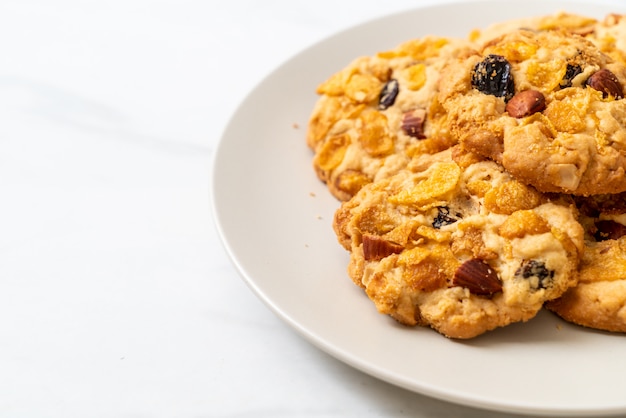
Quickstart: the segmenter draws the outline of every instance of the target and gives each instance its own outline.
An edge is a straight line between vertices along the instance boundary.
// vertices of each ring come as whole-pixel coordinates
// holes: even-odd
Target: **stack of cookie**
[[[318,87],[320,97],[312,113],[307,136],[316,173],[341,204],[332,223],[339,242],[350,254],[348,275],[374,303],[378,310],[404,324],[429,326],[449,338],[471,338],[498,327],[533,318],[544,306],[571,323],[607,331],[626,332],[626,82],[626,54],[620,43],[626,33],[626,17],[612,15],[601,21],[583,16],[559,14],[503,23],[470,34],[467,39],[428,37],[412,40],[374,56],[358,58]]]

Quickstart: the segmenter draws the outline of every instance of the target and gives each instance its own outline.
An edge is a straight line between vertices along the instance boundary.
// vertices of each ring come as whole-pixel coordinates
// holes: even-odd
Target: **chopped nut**
[[[414,109],[403,114],[403,117],[401,127],[404,132],[408,135],[415,138],[420,139],[425,139],[426,137],[424,134],[424,129],[423,129],[426,116],[426,109]]]
[[[526,90],[518,93],[510,99],[506,106],[506,110],[511,117],[522,118],[544,110],[546,107],[545,97],[541,92],[534,90]]]
[[[616,99],[620,99],[624,98],[623,87],[615,75],[609,69],[601,69],[587,79],[586,85],[598,91],[602,92],[604,98],[611,97]]]
[[[462,264],[456,271],[453,280],[453,285],[466,288],[472,293],[478,295],[487,295],[489,296],[502,291],[502,283],[496,272],[490,265],[479,259],[470,259]]]
[[[392,254],[400,253],[404,248],[403,246],[386,240],[376,235],[371,235],[363,235],[362,239],[364,258],[368,261],[382,259]]]

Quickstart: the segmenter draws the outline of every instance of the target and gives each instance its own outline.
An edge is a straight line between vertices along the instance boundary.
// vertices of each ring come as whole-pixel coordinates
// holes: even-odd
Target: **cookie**
[[[591,328],[614,332],[626,332],[626,194],[597,196],[577,199],[581,214],[581,222],[585,231],[585,250],[579,266],[579,283],[559,298],[546,304],[547,308],[569,322]]]
[[[603,20],[597,22],[588,33],[585,34],[585,37],[592,42],[604,53],[608,55],[615,60],[622,63],[626,63],[626,15],[615,14],[611,14],[606,16]]]
[[[602,19],[598,19],[588,16],[579,15],[561,11],[554,14],[509,20],[493,24],[485,28],[472,31],[469,37],[475,43],[482,44],[513,31],[520,29],[529,29],[535,31],[546,31],[557,30],[584,37],[596,45],[600,51],[619,61],[626,62],[626,16],[619,14],[608,14]]]
[[[558,30],[567,32],[571,34],[586,36],[592,35],[599,27],[613,26],[613,22],[616,15],[608,15],[604,22],[592,17],[561,11],[552,14],[512,19],[494,23],[484,28],[476,29],[469,34],[469,38],[474,42],[478,44],[483,44],[508,33],[521,29],[527,29],[535,31],[545,31]]]
[[[380,313],[389,315],[402,324],[428,326],[450,338],[471,338],[514,322],[526,321],[534,317],[546,301],[559,297],[577,281],[576,270],[583,244],[583,231],[576,219],[575,208],[568,199],[544,194],[514,179],[496,163],[468,154],[456,155],[457,148],[435,163],[412,170],[407,168],[390,177],[368,184],[336,211],[333,224],[339,243],[350,252],[348,274],[355,284],[363,288]]]
[[[515,178],[544,192],[564,193],[585,196],[626,191],[626,104],[623,87],[626,82],[626,66],[621,62],[600,51],[594,43],[582,36],[560,30],[535,31],[519,29],[489,41],[468,58],[454,61],[444,69],[440,84],[439,101],[446,111],[451,132],[463,147],[502,164]]]
[[[364,185],[377,179],[389,176],[406,166],[412,157],[425,153],[434,154],[455,144],[444,122],[445,113],[436,100],[438,82],[443,65],[466,49],[470,43],[464,40],[438,37],[426,37],[406,42],[391,50],[359,58],[321,84],[317,89],[319,97],[310,117],[307,134],[307,144],[314,152],[313,165],[318,177],[326,183],[331,193],[341,201],[349,199]]]

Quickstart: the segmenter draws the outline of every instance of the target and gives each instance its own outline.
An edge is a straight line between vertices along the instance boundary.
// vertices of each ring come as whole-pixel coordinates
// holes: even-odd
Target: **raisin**
[[[397,79],[390,79],[384,86],[380,93],[378,106],[379,110],[384,110],[393,105],[399,92],[399,85]]]
[[[611,220],[602,220],[595,223],[597,230],[594,235],[595,241],[614,240],[618,239],[626,234],[626,226]]]
[[[515,88],[513,76],[511,72],[511,65],[503,56],[490,54],[474,66],[471,77],[471,83],[474,88],[485,94],[492,95],[498,97],[503,97],[507,101],[512,98],[515,92]]]
[[[531,286],[536,289],[546,288],[551,286],[555,272],[547,269],[544,262],[535,260],[524,260],[519,268],[515,271],[515,276],[521,278],[528,280],[533,278],[537,278],[537,282],[531,281]]]
[[[446,207],[438,207],[438,215],[433,219],[432,225],[434,228],[439,229],[443,226],[451,224],[457,222],[458,220],[450,215],[450,210]],[[460,217],[460,214],[455,214],[459,217]]]
[[[567,64],[566,72],[563,78],[559,84],[560,88],[566,88],[572,86],[572,80],[578,75],[582,72],[582,67],[578,65],[574,64]]]

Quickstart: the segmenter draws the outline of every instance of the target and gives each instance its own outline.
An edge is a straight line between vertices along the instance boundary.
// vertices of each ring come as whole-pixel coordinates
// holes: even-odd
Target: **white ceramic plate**
[[[227,250],[245,281],[272,310],[314,344],[339,359],[371,375],[419,393],[461,404],[501,411],[566,416],[612,414],[626,411],[626,397],[623,386],[626,373],[626,337],[587,330],[566,324],[548,313],[543,313],[529,323],[513,325],[464,342],[449,340],[426,328],[406,328],[377,313],[373,305],[346,275],[348,255],[337,243],[331,227],[332,216],[339,204],[316,178],[311,165],[312,154],[305,144],[306,123],[316,99],[315,86],[356,57],[389,49],[406,40],[426,35],[465,36],[471,29],[506,19],[551,13],[561,10],[601,17],[610,12],[626,12],[618,2],[609,3],[536,0],[514,1],[494,0],[477,2],[446,3],[386,17],[344,31],[302,52],[276,70],[253,90],[230,121],[214,157],[212,188],[214,209],[219,232]]]

